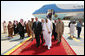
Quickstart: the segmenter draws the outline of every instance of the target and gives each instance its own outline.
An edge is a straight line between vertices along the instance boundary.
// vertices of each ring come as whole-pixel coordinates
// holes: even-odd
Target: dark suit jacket
[[[53,29],[52,34],[56,33],[55,32],[55,24],[53,22]]]
[[[18,28],[19,33],[20,32],[24,32],[24,25],[23,27],[19,21]]]
[[[13,23],[14,28],[13,26],[14,30],[16,30],[16,26],[18,26]]]
[[[70,29],[70,26],[71,22],[70,21],[68,26]]]
[[[39,22],[38,23],[36,26],[36,22],[34,22],[32,28],[32,29],[36,35],[42,34],[41,33],[42,29],[42,25],[41,24],[43,23]]]

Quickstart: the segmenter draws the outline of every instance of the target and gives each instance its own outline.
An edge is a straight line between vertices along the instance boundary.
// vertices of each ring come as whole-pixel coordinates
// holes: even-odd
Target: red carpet
[[[32,40],[34,41],[29,44],[28,41],[26,42],[21,46],[9,55],[76,55],[76,54],[69,45],[63,37],[62,36],[62,40],[61,43],[57,45],[57,43],[56,45],[57,41],[54,41],[52,37],[52,46],[50,50],[49,51],[45,45],[44,47],[44,44],[39,46],[37,49],[36,44],[35,38],[34,40]]]

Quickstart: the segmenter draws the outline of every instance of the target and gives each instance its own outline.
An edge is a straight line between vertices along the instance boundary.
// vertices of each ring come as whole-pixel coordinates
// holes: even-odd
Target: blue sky
[[[48,4],[77,4],[84,5],[84,1],[1,1],[1,21],[6,20],[7,21],[12,20],[10,21],[14,20],[18,20],[18,21],[22,18],[25,20],[30,20],[31,17],[33,17],[32,13],[36,10],[43,6],[43,5]]]

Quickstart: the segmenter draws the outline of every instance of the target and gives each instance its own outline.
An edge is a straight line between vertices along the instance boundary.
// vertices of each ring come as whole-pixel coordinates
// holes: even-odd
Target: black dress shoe
[[[60,42],[57,42],[58,45]]]
[[[56,41],[57,41],[57,39],[53,39]]]
[[[25,39],[21,37],[20,37],[20,39]]]
[[[40,45],[36,45],[37,49],[39,46]]]
[[[40,43],[43,44],[45,42]]]
[[[41,44],[43,44],[42,42]]]
[[[20,39],[22,39],[21,36]]]
[[[80,37],[76,39],[82,39]]]

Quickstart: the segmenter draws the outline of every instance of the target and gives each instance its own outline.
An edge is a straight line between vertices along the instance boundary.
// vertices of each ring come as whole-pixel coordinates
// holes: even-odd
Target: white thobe
[[[45,44],[49,47],[51,47],[52,44],[51,41],[52,28],[52,24],[51,24],[49,19],[48,18],[48,23],[46,23],[44,24],[44,28],[43,35],[45,40]],[[50,31],[51,33],[47,33]]]
[[[70,27],[70,32],[71,36],[74,36],[75,28],[75,24],[72,24],[71,22]]]
[[[43,36],[46,43],[46,38],[47,40],[46,36],[47,38],[46,34],[47,35],[46,23],[42,23],[42,24]]]
[[[7,24],[5,23],[3,23],[3,31],[6,32],[6,28]]]

